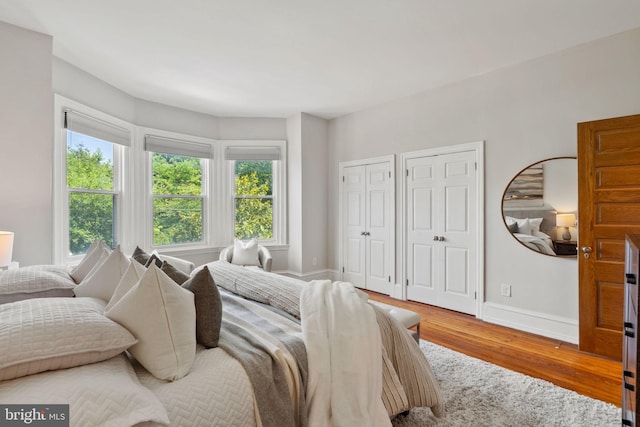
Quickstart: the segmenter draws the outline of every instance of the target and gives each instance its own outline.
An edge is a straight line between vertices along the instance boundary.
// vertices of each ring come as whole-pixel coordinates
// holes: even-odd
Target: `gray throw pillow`
[[[154,263],[155,263],[158,268],[161,268],[162,266],[162,261],[156,254],[152,254],[148,260],[147,261],[145,265],[147,268]]]
[[[132,258],[141,264],[145,266],[146,266],[147,262],[149,261],[150,255],[143,250],[142,250],[138,245],[132,254],[131,257]]]
[[[197,342],[209,348],[217,347],[220,333],[222,314],[222,304],[221,297],[213,278],[207,266],[205,266],[182,285],[182,287],[194,293],[195,298],[196,320],[196,336]]]
[[[165,273],[179,285],[182,285],[189,279],[189,275],[179,270],[170,264],[165,261],[162,262],[161,270]]]

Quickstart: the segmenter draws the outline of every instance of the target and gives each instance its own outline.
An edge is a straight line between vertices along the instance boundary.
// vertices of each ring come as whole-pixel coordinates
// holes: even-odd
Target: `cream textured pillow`
[[[105,303],[99,299],[89,298],[38,298],[0,305],[0,350],[0,381],[19,377],[44,371],[60,369],[92,363],[110,358],[124,351],[136,342],[134,336],[120,325],[104,316],[103,312]]]
[[[120,280],[129,266],[130,262],[128,258],[122,253],[118,245],[100,266],[99,266],[78,285],[74,291],[76,296],[85,297],[96,297],[108,302],[111,298]]]
[[[132,261],[122,277],[115,290],[105,309],[105,313],[131,289],[142,277],[146,271],[146,268],[138,262]]]
[[[69,271],[67,267],[63,266],[47,265],[37,265],[17,269],[0,271],[0,304],[18,301],[32,298],[55,297],[73,297],[76,284],[69,275]]]
[[[93,268],[99,261],[103,253],[103,250],[108,249],[105,243],[101,240],[96,240],[90,246],[80,263],[71,270],[70,275],[76,283],[80,283],[91,271]]]
[[[189,371],[194,360],[196,348],[196,316],[193,294],[177,285],[174,281],[154,265],[150,265],[138,283],[106,312],[107,316],[124,326],[139,340],[129,351],[151,374],[160,379],[173,381],[185,376]]]
[[[256,239],[252,239],[245,242],[236,238],[234,242],[232,261],[231,260],[232,264],[241,265],[259,266],[258,249],[258,245]]]
[[[66,404],[70,406],[69,418],[66,425],[75,426],[108,426],[115,427],[136,425],[148,421],[169,425],[169,420],[165,409],[153,392],[140,384],[128,359],[123,353],[107,360],[66,370],[50,371],[6,381],[0,383],[0,401],[3,405],[10,404],[23,404],[27,402],[32,405]],[[32,426],[47,424],[35,422]]]

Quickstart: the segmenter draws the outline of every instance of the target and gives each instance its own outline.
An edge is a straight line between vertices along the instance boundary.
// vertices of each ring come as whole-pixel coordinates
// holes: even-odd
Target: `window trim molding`
[[[69,240],[68,198],[66,184],[66,155],[67,149],[66,130],[63,123],[65,109],[70,109],[129,131],[130,142],[129,147],[114,143],[114,167],[114,178],[119,194],[116,215],[117,222],[115,239],[125,253],[131,253],[137,245],[169,252],[196,254],[207,253],[229,245],[234,241],[234,171],[225,157],[226,147],[278,147],[281,160],[273,161],[274,221],[274,239],[259,241],[269,248],[284,247],[288,246],[287,203],[287,140],[219,140],[140,126],[115,117],[58,94],[54,94],[54,109],[53,186],[52,190],[53,214],[53,263],[58,264],[75,264],[81,259],[82,255],[68,256]],[[203,231],[203,243],[185,244],[153,246],[152,217],[153,197],[151,185],[151,154],[145,150],[145,135],[210,145],[213,159],[203,159],[203,195],[205,193]]]
[[[192,250],[213,247],[214,234],[217,229],[213,221],[217,207],[217,193],[215,187],[217,154],[216,148],[218,141],[213,139],[144,127],[136,127],[136,139],[139,144],[144,163],[144,173],[142,177],[144,185],[139,187],[144,187],[144,193],[140,195],[140,199],[144,201],[140,212],[143,219],[141,235],[137,236],[149,250]],[[178,142],[182,141],[186,144],[193,143],[206,145],[210,147],[213,158],[202,158],[202,187],[203,209],[203,240],[199,242],[157,246],[153,244],[153,200],[154,196],[152,186],[152,151],[147,151],[145,138],[150,135],[154,137]]]
[[[129,150],[134,141],[135,128],[132,124],[57,94],[54,94],[54,145],[53,186],[52,190],[53,200],[53,246],[52,251],[54,264],[70,264],[80,260],[83,255],[69,256],[69,237],[68,198],[69,193],[66,183],[66,156],[67,148],[66,129],[64,125],[64,109],[70,109],[112,125],[129,131],[130,142],[129,148],[119,143],[114,143],[114,190],[119,197],[116,207],[116,218],[117,222],[115,240],[123,248],[129,245],[130,235],[124,230],[128,222],[125,216],[131,209],[131,193],[124,184],[127,180],[130,167],[128,158],[124,154],[125,150]]]
[[[280,160],[273,160],[273,223],[274,231],[273,239],[259,241],[262,245],[269,246],[285,245],[288,243],[287,210],[287,145],[285,140],[220,140],[220,149],[222,153],[226,153],[228,148],[241,147],[254,147],[258,148],[267,147],[277,147],[280,152]],[[226,160],[226,156],[223,156],[225,177],[222,183],[224,186],[221,210],[229,227],[223,228],[224,232],[222,236],[225,242],[233,242],[235,237],[234,227],[235,207],[235,171],[231,164],[235,164],[235,160]]]

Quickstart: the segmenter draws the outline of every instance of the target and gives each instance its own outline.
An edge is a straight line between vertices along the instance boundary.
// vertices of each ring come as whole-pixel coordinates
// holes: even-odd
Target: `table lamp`
[[[556,226],[560,227],[564,227],[564,231],[562,235],[562,239],[566,241],[571,241],[571,234],[569,228],[575,226],[576,220],[576,215],[572,213],[568,213],[564,214],[556,214]]]
[[[9,266],[12,261],[12,252],[14,236],[14,232],[4,231],[0,231],[0,268]]]

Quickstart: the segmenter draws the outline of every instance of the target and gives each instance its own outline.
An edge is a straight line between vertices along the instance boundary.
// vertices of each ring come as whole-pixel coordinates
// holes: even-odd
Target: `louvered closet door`
[[[477,244],[476,239],[476,185],[475,152],[461,152],[450,154],[406,159],[407,173],[406,179],[407,203],[405,210],[407,217],[407,298],[469,314],[475,314]]]

